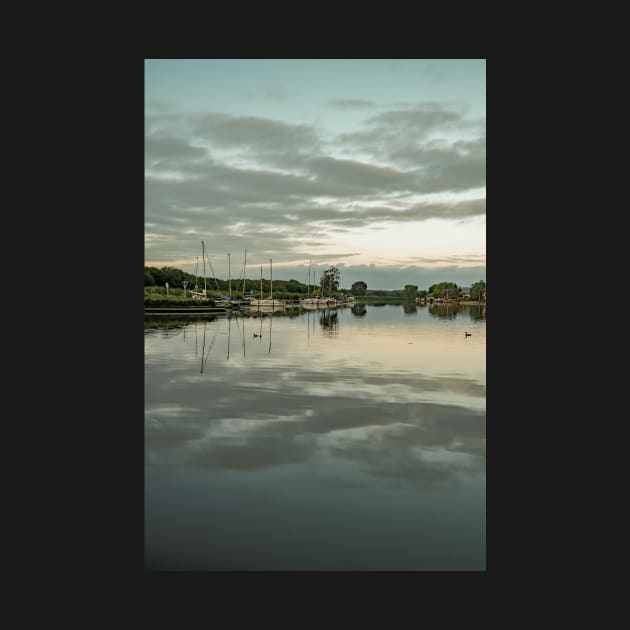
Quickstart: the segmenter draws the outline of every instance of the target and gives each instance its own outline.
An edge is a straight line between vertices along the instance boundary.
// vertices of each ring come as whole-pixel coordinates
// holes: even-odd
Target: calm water
[[[233,317],[191,322],[183,327],[155,328],[145,320],[145,565],[147,569],[182,570],[485,570],[485,495],[486,319],[482,307],[358,306],[330,311],[306,312],[296,316]]]

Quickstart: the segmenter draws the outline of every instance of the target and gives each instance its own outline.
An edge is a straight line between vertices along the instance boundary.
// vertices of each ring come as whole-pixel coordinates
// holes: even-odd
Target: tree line
[[[283,293],[297,297],[310,293],[314,295],[330,295],[341,294],[359,297],[387,297],[408,299],[423,298],[457,298],[461,292],[461,287],[453,282],[442,282],[431,285],[428,290],[418,290],[418,285],[406,284],[403,289],[391,290],[368,289],[367,283],[363,281],[354,282],[349,290],[340,288],[341,273],[337,267],[331,266],[320,275],[319,285],[310,285],[293,279],[287,280],[273,280],[274,295],[281,299]],[[144,266],[144,287],[155,287],[156,291],[161,293],[167,282],[171,289],[183,289],[183,282],[187,283],[187,290],[202,289],[204,285],[203,277],[194,275],[172,267],[150,267]],[[229,290],[230,282],[223,279],[206,276],[206,285],[209,292],[226,294]],[[486,283],[481,280],[471,285],[470,294],[472,300],[485,300]],[[260,294],[260,279],[248,278],[245,281],[245,292],[256,295]],[[242,296],[243,278],[233,278],[231,282],[233,296]],[[269,294],[271,287],[270,279],[262,279],[263,294]]]

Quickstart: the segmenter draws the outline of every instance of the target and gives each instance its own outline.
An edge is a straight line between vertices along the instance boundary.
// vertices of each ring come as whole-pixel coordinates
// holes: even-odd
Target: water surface
[[[225,317],[168,324],[166,319],[145,321],[145,564],[147,569],[182,570],[485,570],[485,359],[486,331],[485,308],[475,307],[358,304],[351,308],[257,317]]]

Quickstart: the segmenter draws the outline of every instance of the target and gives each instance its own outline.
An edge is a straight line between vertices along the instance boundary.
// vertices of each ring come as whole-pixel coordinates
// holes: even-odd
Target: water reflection
[[[476,321],[486,321],[486,305],[475,305],[468,307],[469,313],[471,320]]]
[[[216,314],[198,314],[196,315],[189,315],[183,316],[177,315],[145,316],[144,321],[144,331],[148,334],[153,334],[159,332],[167,334],[163,336],[169,336],[168,332],[171,331],[176,333],[183,330],[193,324],[201,322],[211,322],[218,318]]]
[[[404,312],[406,315],[411,314],[417,314],[418,309],[415,300],[406,300],[403,304],[403,308]]]
[[[460,311],[459,305],[455,303],[451,304],[448,303],[444,304],[433,304],[429,305],[428,310],[429,314],[435,317],[442,319],[455,319]]]
[[[345,367],[330,374],[293,365],[287,367],[291,378],[274,380],[266,367],[249,369],[244,383],[235,382],[230,374],[216,374],[210,390],[206,387],[189,389],[185,406],[174,405],[160,392],[169,390],[170,373],[152,376],[151,402],[147,410],[146,444],[152,465],[191,466],[217,470],[260,470],[288,463],[307,462],[328,453],[339,460],[361,465],[358,470],[342,466],[335,469],[338,476],[343,471],[353,479],[365,475],[402,481],[416,485],[451,480],[461,474],[480,474],[485,468],[485,385],[463,378],[422,375],[368,376],[362,368]],[[451,404],[430,401],[443,399],[446,394],[455,401]]]
[[[473,321],[486,321],[486,309],[485,305],[468,305],[457,303],[449,303],[437,304],[435,303],[428,305],[428,311],[431,316],[441,319],[447,319],[451,320],[456,319],[459,314],[466,315]]]
[[[188,328],[167,327],[165,339],[149,328],[145,337],[145,541],[151,568],[182,569],[308,569],[460,570],[485,568],[485,321],[465,325],[474,335],[465,341],[461,324],[452,320],[439,320],[422,307],[412,319],[399,304],[376,309],[363,318],[372,305],[356,304],[350,309],[329,309],[288,318],[285,313],[245,314],[188,322]]]
[[[213,346],[215,342],[219,327],[215,327],[214,334],[212,340],[209,344],[207,355],[206,352],[206,338],[207,322],[204,322],[203,330],[203,334],[202,351],[200,373],[203,373],[204,369]]]
[[[335,309],[325,309],[320,311],[320,315],[319,319],[321,328],[326,336],[333,337],[337,337],[338,311]]]
[[[336,308],[316,312],[305,311],[301,317],[306,326],[291,324],[280,318],[279,352],[273,364],[261,362],[263,355],[272,355],[272,334],[276,314],[266,313],[248,317],[228,317],[189,324],[189,338],[182,338],[182,346],[191,345],[193,328],[195,358],[201,350],[196,377],[189,373],[185,361],[175,370],[170,364],[178,348],[169,345],[168,361],[153,365],[147,387],[147,443],[153,464],[168,462],[214,469],[256,470],[292,462],[306,462],[325,453],[341,461],[359,463],[362,473],[419,484],[449,480],[462,473],[481,473],[485,467],[485,380],[462,371],[466,365],[456,353],[444,374],[418,371],[416,357],[427,357],[427,345],[417,351],[406,345],[395,350],[393,338],[380,347],[379,333],[354,338],[363,322],[345,329],[352,343],[335,358],[311,345],[317,322],[325,337],[337,337],[340,315]],[[434,317],[452,318],[463,309],[445,305],[434,305],[427,310]],[[344,358],[354,342],[364,351],[370,343],[376,349],[363,360]],[[305,339],[307,355],[288,353],[287,341]],[[208,360],[219,338],[223,340],[210,373],[210,380],[197,380],[208,372]],[[236,326],[242,353],[233,354],[231,327]],[[461,332],[453,330],[459,352],[474,352],[474,346],[461,344]],[[354,304],[351,314],[362,318],[366,313],[366,304]],[[437,357],[450,357],[440,352],[427,359],[427,366],[437,366]],[[471,317],[483,318],[482,307],[470,308]],[[186,391],[185,404],[175,396],[179,388]],[[400,306],[389,306],[387,313],[400,312]],[[247,330],[245,318],[255,325]],[[479,333],[472,338],[480,343]]]

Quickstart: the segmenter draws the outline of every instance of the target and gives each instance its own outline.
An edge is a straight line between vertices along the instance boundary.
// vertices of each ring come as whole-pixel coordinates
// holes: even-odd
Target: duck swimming
[[[471,333],[465,332],[465,337],[471,336]]]

